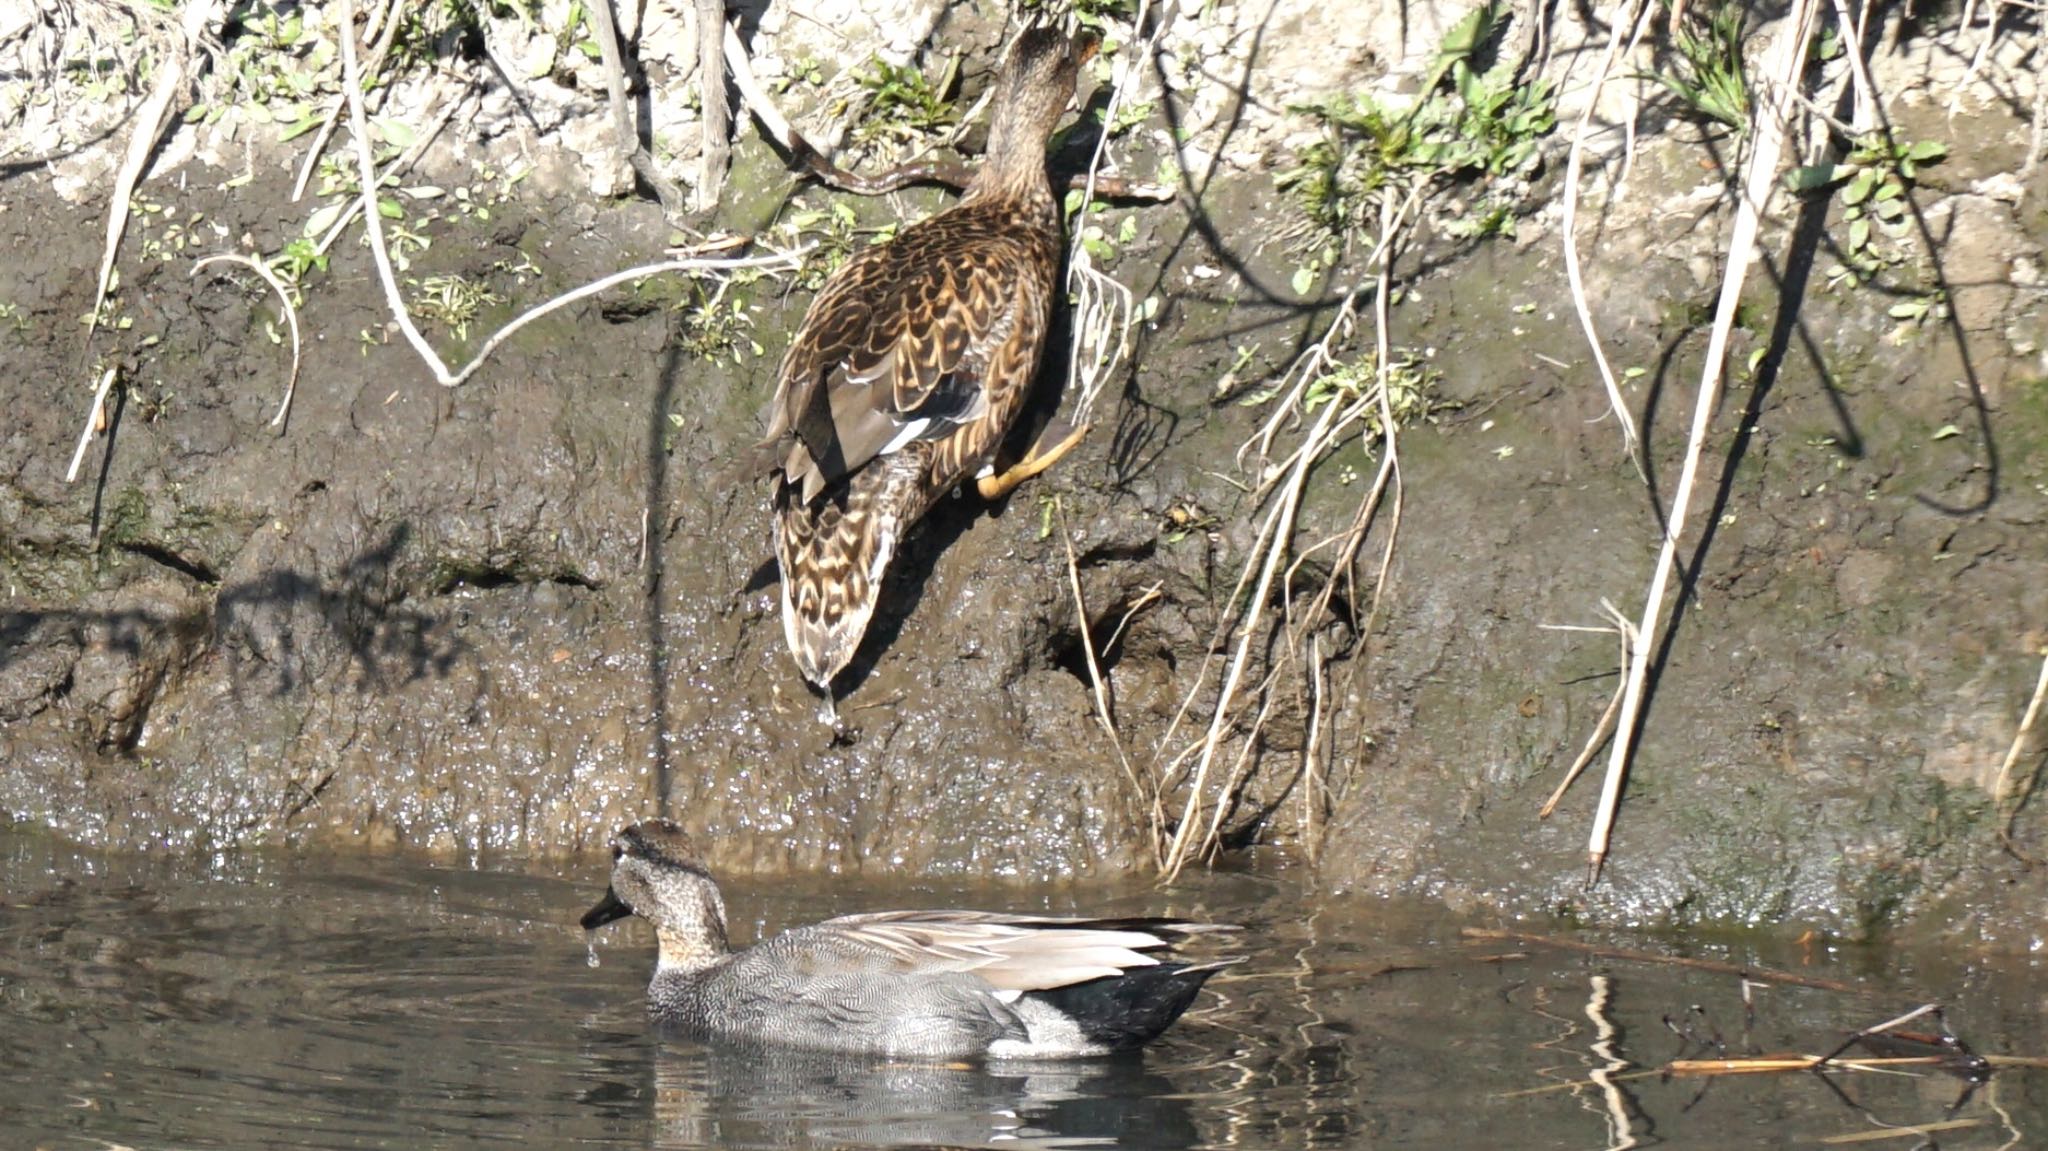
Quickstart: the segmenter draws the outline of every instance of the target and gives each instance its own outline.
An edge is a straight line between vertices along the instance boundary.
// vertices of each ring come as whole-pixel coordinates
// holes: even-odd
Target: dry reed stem
[[[346,96],[338,95],[332,98],[301,166],[289,198],[295,203],[301,199],[320,158],[346,108]],[[387,4],[374,11],[364,32],[375,39],[366,71],[371,76],[378,75],[400,24],[395,12],[402,0],[390,0]]]
[[[286,288],[270,268],[252,257],[239,253],[222,253],[196,260],[190,274],[195,276],[208,265],[219,262],[239,263],[254,271],[275,293],[283,306],[292,337],[292,362],[287,384],[280,406],[270,424],[282,431],[293,398],[301,364],[301,334],[294,305]]]
[[[1543,625],[1545,630],[1608,632],[1619,636],[1621,649],[1616,687],[1595,729],[1557,787],[1537,813],[1539,819],[1546,819],[1552,814],[1566,792],[1597,752],[1611,732],[1623,699],[1635,633],[1634,624],[1625,617],[1609,601],[1602,599],[1601,608],[1615,622],[1611,628],[1592,628],[1573,626]]]
[[[382,188],[410,169],[431,145],[433,141],[464,102],[468,94],[466,90],[444,104],[440,112],[416,136],[413,144],[402,154],[387,165],[378,178],[378,187]],[[326,254],[363,210],[368,198],[358,196],[341,211],[315,246],[315,254]]]
[[[795,152],[797,138],[790,124],[752,74],[750,60],[735,28],[722,22],[722,48],[726,67],[747,108],[785,151]]]
[[[2019,175],[2023,178],[2029,177],[2039,164],[2044,154],[2044,136],[2048,136],[2048,81],[2037,74],[2035,81],[2036,90],[2032,112],[2031,134],[2026,158],[2019,170]]]
[[[86,335],[88,342],[97,329],[130,210],[131,197],[147,167],[172,103],[184,86],[202,38],[218,32],[222,20],[223,0],[195,0],[184,10],[180,26],[183,38],[180,51],[169,52],[154,80],[151,91],[138,113],[111,196],[104,249]]]
[[[1492,943],[1530,944],[1604,958],[1660,966],[1670,966],[1731,976],[1757,983],[1791,985],[1849,994],[1861,993],[1864,989],[1855,984],[1792,972],[1715,960],[1694,958],[1598,944],[1560,936],[1493,928],[1465,927],[1460,930],[1461,938]]]
[[[1074,426],[1088,425],[1094,406],[1116,367],[1129,352],[1129,337],[1133,324],[1133,299],[1129,288],[1099,271],[1081,238],[1093,208],[1099,175],[1109,156],[1110,126],[1128,101],[1128,92],[1142,73],[1135,61],[1150,60],[1169,22],[1158,21],[1147,41],[1135,52],[1119,52],[1114,62],[1110,97],[1101,117],[1104,130],[1099,134],[1086,174],[1081,206],[1070,225],[1067,284],[1074,301],[1067,389],[1076,396]],[[1145,28],[1151,0],[1141,0],[1130,22],[1133,31]]]
[[[1611,1083],[1675,1075],[1710,1076],[1761,1073],[1781,1073],[1822,1069],[1817,1056],[1795,1055],[1791,1056],[1720,1060],[1675,1060],[1661,1066],[1647,1067],[1607,1077]],[[1880,1073],[1904,1068],[1940,1065],[1945,1058],[1916,1056],[1841,1060],[1826,1064],[1825,1068]],[[1590,1077],[1502,1093],[1492,1097],[1501,1100],[1533,1097],[1598,1087],[1600,1081]],[[1996,1056],[1985,1056],[1986,1061],[1999,1065],[2032,1065]],[[1891,1128],[1873,1135],[1877,1137],[1911,1128]],[[1940,1129],[1939,1125],[1927,1125],[1928,1130]],[[1832,1141],[1848,1141],[1839,1136]],[[1982,1121],[1968,1120],[1963,1123],[1977,1123]]]
[[[725,181],[731,145],[732,119],[727,99],[725,70],[720,61],[723,35],[727,28],[724,0],[696,0],[695,8],[698,24],[697,53],[701,110],[701,146],[698,185],[695,198],[699,211],[707,211],[716,205]]]
[[[1852,15],[1845,0],[1831,0],[1840,25],[1845,30],[1842,39],[1846,43],[1849,77],[1856,97],[1848,136],[1852,139],[1870,131],[1880,124],[1876,92],[1862,53],[1865,27],[1863,20],[1868,14],[1867,4],[1860,17]]]
[[[1773,42],[1765,69],[1771,80],[1767,96],[1752,107],[1751,135],[1755,142],[1747,163],[1742,194],[1737,204],[1717,311],[1705,357],[1688,445],[1652,579],[1637,628],[1639,641],[1630,664],[1628,681],[1599,806],[1588,842],[1587,886],[1595,884],[1606,856],[1619,799],[1635,744],[1635,732],[1646,687],[1649,651],[1655,646],[1679,540],[1683,534],[1705,444],[1717,406],[1731,332],[1763,212],[1776,182],[1776,172],[1785,137],[1791,92],[1806,61],[1806,47],[1814,26],[1816,0],[1798,0]]]
[[[108,367],[104,371],[95,391],[74,455],[65,477],[67,484],[75,481],[88,445],[104,421],[105,401],[117,374],[116,368]]]
[[[1995,810],[2002,816],[1998,834],[2006,849],[2024,860],[2014,841],[2012,831],[2019,809],[2016,797],[2026,792],[2035,773],[2029,772],[2028,782],[2007,788],[2015,767],[2022,756],[2044,701],[2048,696],[2048,650],[2044,650],[2042,666],[2036,686],[1995,779],[1992,791]]]
[[[1565,269],[1572,302],[1608,398],[1609,405],[1622,431],[1624,451],[1640,476],[1644,474],[1635,422],[1609,363],[1586,297],[1576,233],[1577,209],[1582,179],[1583,157],[1592,118],[1619,54],[1624,26],[1639,22],[1626,16],[1631,13],[1639,17],[1643,0],[1622,0],[1611,20],[1610,35],[1592,87],[1575,129],[1567,163],[1561,219]]]
[[[1061,536],[1067,561],[1067,572],[1077,614],[1077,624],[1085,655],[1097,720],[1109,739],[1136,798],[1146,800],[1145,791],[1127,756],[1112,712],[1107,685],[1100,669],[1084,595],[1078,571],[1078,562],[1070,531],[1059,496],[1053,498],[1053,508],[1060,525]]]
[[[1929,1134],[1983,1126],[1985,1121],[1978,1119],[1951,1119],[1931,1123],[1903,1125],[1876,1130],[1859,1131],[1822,1137],[1819,1142],[1824,1145],[1845,1145],[1893,1139],[1916,1138],[1922,1139]],[[1920,1146],[1933,1146],[1932,1141],[1926,1141]]]
[[[1983,65],[1999,36],[2000,10],[2004,5],[2003,0],[1990,0],[1989,12],[1984,35],[1949,100],[1946,113],[1952,118],[1960,111],[1961,100]],[[1972,19],[1971,4],[1966,4],[1965,16],[1958,29],[1958,39],[1967,34]],[[1852,59],[1858,57],[1859,53],[1851,53]],[[1839,6],[1843,0],[1835,0]]]

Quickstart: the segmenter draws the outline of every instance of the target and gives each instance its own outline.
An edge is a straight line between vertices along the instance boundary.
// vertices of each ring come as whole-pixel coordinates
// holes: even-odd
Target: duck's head
[[[1079,46],[1055,27],[1030,27],[1013,43],[997,79],[991,99],[992,114],[986,164],[1001,169],[1014,168],[1034,174],[1043,172],[1045,143],[1074,99],[1080,66],[1095,53],[1096,40],[1085,38]]]
[[[691,969],[704,966],[728,954],[725,909],[715,881],[698,858],[682,828],[663,818],[630,825],[612,836],[613,868],[605,898],[583,916],[580,924],[589,931],[630,915],[639,915],[654,925],[659,943],[659,967]]]

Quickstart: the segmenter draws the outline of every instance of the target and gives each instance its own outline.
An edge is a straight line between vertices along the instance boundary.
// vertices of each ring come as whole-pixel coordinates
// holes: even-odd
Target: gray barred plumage
[[[614,866],[607,896],[581,920],[587,930],[633,913],[654,924],[660,951],[647,999],[654,1020],[694,1036],[738,1045],[928,1058],[1068,1058],[1135,1049],[1154,1039],[1180,1016],[1214,972],[1240,959],[1181,962],[1173,949],[1193,938],[1236,929],[1169,918],[1070,919],[957,910],[903,911],[850,915],[790,930],[737,953],[728,948],[723,897],[676,824],[654,819],[624,829],[613,838]]]

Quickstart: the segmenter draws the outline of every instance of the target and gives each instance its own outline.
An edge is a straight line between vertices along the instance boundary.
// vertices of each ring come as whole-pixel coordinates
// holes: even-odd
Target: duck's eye
[[[613,845],[612,850],[612,857],[615,863],[621,859],[624,853],[623,847],[617,845]]]

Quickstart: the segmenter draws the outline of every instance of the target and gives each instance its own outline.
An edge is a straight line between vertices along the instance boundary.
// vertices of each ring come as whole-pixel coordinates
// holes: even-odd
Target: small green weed
[[[1841,263],[1828,271],[1829,287],[1871,281],[1886,269],[1905,263],[1913,253],[1909,242],[1914,228],[1908,210],[1908,192],[1917,182],[1922,168],[1943,161],[1948,151],[1939,141],[1897,142],[1875,132],[1861,140],[1840,163],[1799,167],[1785,174],[1785,186],[1796,194],[1838,188],[1846,231],[1840,242]],[[1910,319],[1926,315],[1930,308],[1918,305],[1918,309]]]
[[[898,226],[893,222],[876,227],[861,227],[852,204],[835,198],[822,207],[811,207],[802,203],[776,224],[773,230],[779,241],[793,247],[808,242],[814,245],[808,257],[796,274],[793,286],[804,291],[816,291],[861,247],[884,243],[894,237]],[[736,281],[751,282],[751,276],[738,276]]]
[[[1295,291],[1305,295],[1357,235],[1375,233],[1378,207],[1385,192],[1418,189],[1437,179],[1498,178],[1525,173],[1535,166],[1541,139],[1555,128],[1555,89],[1549,81],[1522,82],[1513,64],[1503,61],[1482,74],[1472,66],[1480,47],[1499,33],[1501,11],[1485,4],[1448,33],[1423,91],[1406,107],[1370,92],[1341,92],[1293,109],[1319,121],[1323,133],[1278,180],[1281,189],[1292,192],[1306,219],[1300,240],[1307,257],[1294,276]],[[1481,199],[1483,220],[1467,226],[1474,235],[1510,231],[1512,212],[1507,200]]]
[[[1442,375],[1421,354],[1409,349],[1397,349],[1386,381],[1388,408],[1398,429],[1425,420],[1443,406],[1435,396]],[[1326,404],[1335,402],[1347,407],[1369,399],[1380,382],[1378,366],[1375,358],[1370,355],[1335,365],[1311,381],[1302,394],[1303,413],[1311,413]],[[1370,438],[1377,439],[1383,434],[1382,417],[1378,403],[1370,403],[1360,415]],[[1269,403],[1279,390],[1265,389],[1239,402],[1247,407]]]
[[[681,345],[693,355],[706,359],[730,358],[734,364],[742,363],[749,354],[758,357],[765,355],[765,347],[751,335],[754,320],[745,300],[736,295],[728,297],[729,283],[723,283],[707,296],[703,282],[692,280],[690,284],[694,299],[678,304],[684,313],[679,333]]]
[[[453,332],[458,340],[467,341],[468,324],[486,307],[502,303],[504,298],[482,284],[459,275],[445,274],[416,279],[408,278],[407,285],[415,290],[410,304],[414,313],[442,324]]]
[[[1678,98],[1683,108],[1696,118],[1730,127],[1739,134],[1747,131],[1750,119],[1751,98],[1744,65],[1745,13],[1738,0],[1728,0],[1707,12],[1704,29],[1697,28],[1698,16],[1683,20],[1673,35],[1674,58],[1670,70],[1647,75]]]
[[[946,94],[953,89],[958,77],[958,57],[951,59],[940,80],[934,85],[913,65],[896,66],[877,56],[857,79],[866,96],[866,107],[852,134],[856,143],[869,147],[906,144],[955,126],[960,112]]]

